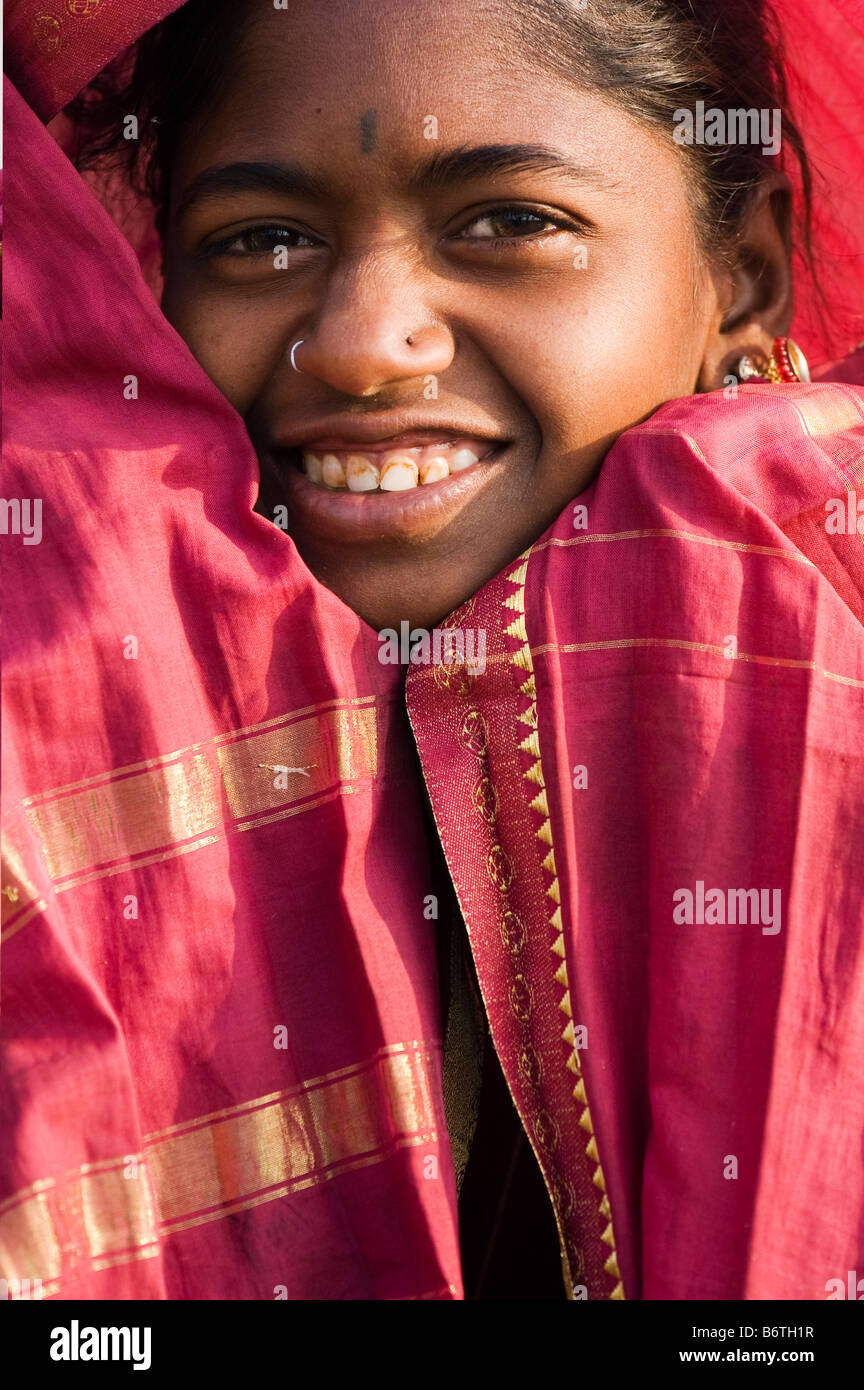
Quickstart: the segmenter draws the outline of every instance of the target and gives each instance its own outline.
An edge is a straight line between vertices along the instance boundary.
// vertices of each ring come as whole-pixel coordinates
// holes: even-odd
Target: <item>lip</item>
[[[405,448],[445,442],[453,439],[470,438],[486,445],[498,446],[504,443],[499,426],[491,419],[463,420],[423,418],[403,412],[363,416],[345,414],[294,426],[291,430],[274,436],[269,451],[275,454],[294,449],[318,450],[329,449],[371,448],[376,445],[383,449],[396,443]]]
[[[318,437],[303,444],[301,450],[320,454],[328,451],[339,452],[354,450],[369,456],[390,452],[399,448],[405,449],[447,445],[457,437],[452,434],[446,434],[442,431],[413,431],[374,441],[363,441],[345,436],[334,436]],[[458,442],[466,444],[476,444],[481,451],[481,458],[490,452],[494,442],[474,435],[470,436],[461,435]]]
[[[441,530],[493,482],[500,472],[512,441],[502,437],[499,422],[483,415],[472,420],[422,416],[415,412],[395,411],[368,415],[344,414],[293,423],[290,430],[275,434],[266,454],[281,479],[289,509],[289,532],[305,532],[313,539],[339,545],[422,539]],[[372,454],[395,448],[422,447],[455,440],[475,442],[483,451],[478,463],[443,480],[398,492],[353,493],[339,489],[330,490],[310,482],[299,466],[300,451],[355,450]]]
[[[494,483],[506,461],[508,442],[486,441],[493,446],[490,454],[475,465],[440,481],[397,492],[352,493],[348,491],[327,489],[312,482],[280,451],[268,451],[281,477],[289,510],[289,532],[304,531],[316,540],[342,545],[421,539],[425,533],[433,534],[452,522],[458,514]]]

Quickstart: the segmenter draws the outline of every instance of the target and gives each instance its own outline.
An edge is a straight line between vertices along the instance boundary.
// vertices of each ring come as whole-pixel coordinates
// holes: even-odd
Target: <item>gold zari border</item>
[[[24,799],[18,818],[39,843],[46,871],[57,893],[105,877],[180,856],[217,842],[224,828],[245,831],[312,809],[375,778],[379,766],[376,696],[368,696],[309,707],[158,757]],[[4,921],[11,935],[25,922],[13,919],[22,908],[20,884],[10,883],[4,890]],[[14,873],[18,855],[13,845],[5,854]]]
[[[59,1179],[44,1179],[0,1204],[0,1273],[8,1280],[41,1280],[43,1297],[56,1293],[65,1278],[156,1256],[165,1237],[247,1210],[385,1160],[403,1147],[437,1142],[435,1111],[428,1081],[433,1050],[426,1044],[416,1042],[387,1046],[369,1060],[316,1078],[287,1089],[144,1136],[142,1152],[83,1166]]]
[[[515,589],[504,600],[506,626],[505,634],[520,644],[511,654],[526,707],[518,717],[523,726],[524,736],[518,747],[528,760],[523,770],[523,786],[532,811],[536,814],[535,836],[544,855],[542,869],[547,878],[546,896],[550,937],[550,965],[559,994],[558,1007],[566,1022],[560,1035],[566,1050],[566,1066],[575,1078],[572,1094],[579,1108],[579,1126],[583,1133],[584,1152],[592,1167],[592,1182],[597,1191],[598,1209],[604,1223],[601,1238],[609,1253],[603,1269],[614,1285],[607,1298],[617,1301],[624,1300],[625,1294],[617,1259],[611,1209],[600,1159],[573,1024],[560,889],[555,858],[555,851],[539,737],[536,681],[526,622],[525,583],[533,547],[519,557],[520,563],[503,578]]]

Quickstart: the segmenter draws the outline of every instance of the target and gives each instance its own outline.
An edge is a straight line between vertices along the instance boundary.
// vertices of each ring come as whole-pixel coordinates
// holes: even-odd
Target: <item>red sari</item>
[[[862,1266],[864,1051],[864,391],[847,386],[742,389],[737,402],[715,395],[669,404],[613,446],[596,481],[579,499],[588,528],[574,531],[574,508],[450,621],[487,632],[487,671],[414,669],[408,679],[409,709],[439,830],[467,925],[499,1058],[555,1203],[570,1279],[595,1297],[741,1299],[825,1297],[826,1281]],[[675,893],[703,889],[778,891],[780,916],[686,923],[675,916]],[[862,534],[826,534],[826,498],[861,498]]]
[[[5,543],[4,1030],[0,1164],[0,1273],[24,1296],[106,1298],[461,1298],[455,1186],[441,1098],[439,1006],[422,805],[398,672],[377,662],[377,636],[309,575],[289,538],[254,512],[258,467],[243,425],[157,309],[128,244],[19,94],[7,91],[13,245],[7,288],[6,494],[43,501],[42,544]],[[441,838],[467,924],[496,1050],[553,1199],[567,1287],[592,1298],[823,1297],[825,1281],[861,1266],[861,864],[864,667],[862,536],[826,533],[825,500],[863,490],[861,391],[830,384],[757,388],[672,403],[618,441],[586,495],[587,528],[574,531],[572,510],[451,620],[488,632],[487,673],[441,666],[411,673],[408,706]],[[136,22],[113,0],[72,0],[59,20],[32,3],[10,4],[9,53],[18,86],[47,119],[142,26],[177,6],[152,4]],[[781,891],[782,930],[674,923],[673,894],[696,886]],[[62,256],[46,255],[45,228],[62,237]]]

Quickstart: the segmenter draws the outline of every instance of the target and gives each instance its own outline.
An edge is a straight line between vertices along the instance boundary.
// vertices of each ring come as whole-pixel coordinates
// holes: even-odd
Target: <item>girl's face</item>
[[[244,418],[262,464],[262,512],[287,503],[290,533],[310,570],[374,628],[408,621],[430,628],[532,542],[588,483],[615,438],[669,399],[692,393],[723,316],[723,284],[697,251],[684,162],[677,147],[594,95],[530,64],[508,27],[506,2],[468,0],[329,0],[281,9],[263,5],[225,64],[225,77],[210,108],[182,139],[172,179],[163,308],[209,376]],[[354,486],[384,481],[384,490],[330,488],[343,471]]]

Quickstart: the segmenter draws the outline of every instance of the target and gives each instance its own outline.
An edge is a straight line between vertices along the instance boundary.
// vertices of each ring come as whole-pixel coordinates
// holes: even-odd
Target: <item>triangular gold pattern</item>
[[[527,573],[528,560],[527,559],[515,570],[506,576],[507,581],[515,584],[524,585],[525,578]]]
[[[527,673],[519,692],[532,703],[517,716],[519,723],[531,730],[518,746],[534,760],[523,776],[540,791],[530,800],[530,807],[545,819],[535,832],[537,839],[550,848],[542,863],[543,870],[551,876],[551,882],[545,893],[555,906],[549,917],[549,923],[555,934],[550,950],[561,960],[555,972],[555,981],[564,991],[559,1007],[569,1018],[561,1037],[568,1049],[565,1065],[577,1079],[573,1092],[574,1098],[582,1108],[578,1124],[591,1136],[584,1153],[596,1166],[591,1180],[602,1194],[598,1210],[607,1223],[601,1238],[613,1250],[604,1266],[605,1272],[618,1281],[609,1298],[622,1301],[625,1297],[616,1258],[610,1207],[594,1134],[579,1055],[574,1046],[575,1038],[570,1000],[559,886],[537,728],[536,681],[525,616],[525,582],[531,550],[520,556],[520,563],[504,578],[517,589],[502,601],[505,610],[516,615],[504,629],[507,636],[523,643],[518,651],[509,653],[512,664]]]
[[[542,767],[539,758],[536,763],[529,769],[524,774],[527,779],[543,787],[543,782]]]

